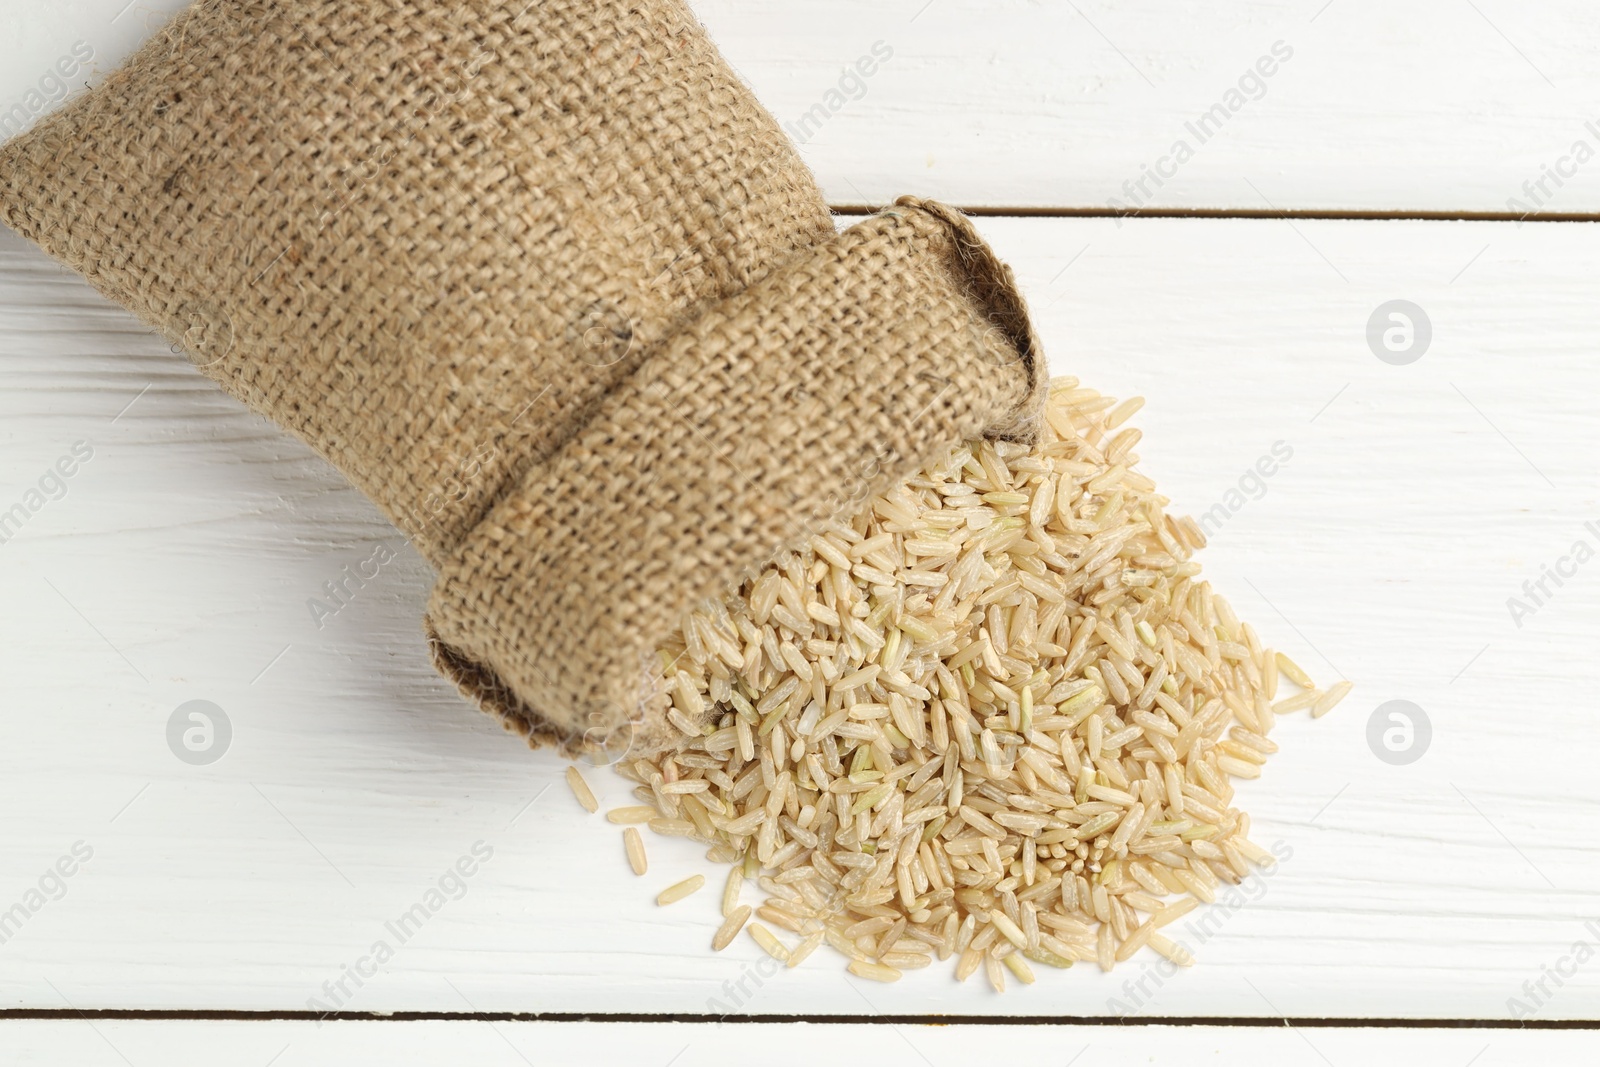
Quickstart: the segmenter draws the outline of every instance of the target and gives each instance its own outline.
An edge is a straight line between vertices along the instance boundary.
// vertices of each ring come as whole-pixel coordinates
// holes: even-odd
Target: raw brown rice
[[[703,875],[696,874],[670,886],[657,895],[657,905],[664,906],[674,903],[696,892],[705,885],[705,879]]]
[[[577,767],[568,765],[565,774],[566,780],[571,790],[578,801],[588,812],[592,814],[598,811],[598,801]]]
[[[726,948],[733,940],[749,918],[752,913],[752,908],[748,905],[741,905],[725,918],[713,938],[712,946],[714,951],[720,951]]]
[[[748,927],[763,951],[795,967],[826,940],[860,977],[887,982],[939,958],[963,980],[983,968],[992,987],[1035,980],[1028,961],[1061,968],[1092,960],[1106,971],[1146,947],[1185,967],[1194,962],[1187,949],[1157,932],[1274,857],[1248,838],[1249,818],[1234,807],[1232,779],[1260,776],[1277,712],[1330,710],[1351,688],[1347,681],[1321,691],[1291,658],[1268,647],[1201,578],[1192,554],[1205,543],[1197,523],[1168,516],[1152,482],[1136,471],[1138,431],[1119,428],[1143,402],[1115,403],[1067,378],[1053,382],[1039,445],[967,444],[744,584],[737,598],[687,614],[678,644],[661,651],[662,675],[684,743],[675,753],[617,764],[648,812],[620,808],[609,817],[709,844],[708,859],[731,864],[715,947],[728,945],[753,912],[738,896],[752,882],[766,895],[753,914],[802,938],[791,951],[761,922]],[[663,905],[701,888],[699,875],[661,893]],[[1278,699],[1280,678],[1302,690]]]
[[[642,838],[636,827],[630,826],[624,830],[625,851],[631,868],[635,875],[642,876],[647,872],[648,864]]]
[[[791,957],[789,951],[777,937],[759,923],[750,923],[747,929],[750,935],[765,952],[776,960],[787,963]]]
[[[1312,707],[1311,712],[1313,718],[1319,718],[1334,708],[1352,688],[1352,683],[1346,680],[1342,680],[1336,683],[1323,693]]]

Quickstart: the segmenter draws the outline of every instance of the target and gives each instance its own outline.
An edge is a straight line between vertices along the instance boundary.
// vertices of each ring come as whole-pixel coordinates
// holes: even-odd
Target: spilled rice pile
[[[1330,710],[1351,687],[1345,681],[1322,691],[1288,658],[1267,648],[1200,576],[1191,555],[1205,543],[1193,519],[1163,513],[1166,500],[1134,469],[1139,431],[1122,425],[1143,402],[1116,402],[1065,378],[1052,382],[1044,439],[1036,447],[984,442],[958,449],[947,460],[865,507],[852,525],[817,537],[742,589],[724,610],[693,614],[684,621],[683,644],[662,652],[682,750],[615,767],[638,784],[639,805],[609,812],[613,823],[640,825],[711,845],[708,858],[730,866],[713,946],[720,950],[744,930],[769,954],[794,967],[826,941],[859,977],[893,981],[905,971],[952,959],[961,980],[981,969],[999,991],[1006,972],[1033,982],[1032,966],[1092,961],[1107,970],[1147,946],[1182,966],[1194,960],[1160,930],[1272,855],[1249,839],[1249,817],[1232,806],[1234,778],[1256,778],[1276,745],[1269,738],[1275,713]],[[648,870],[637,825],[626,825],[625,850],[635,874]],[[704,887],[699,875],[664,889],[658,903],[669,904]],[[585,807],[597,803],[575,767],[567,775]],[[1278,700],[1285,679],[1300,690]]]

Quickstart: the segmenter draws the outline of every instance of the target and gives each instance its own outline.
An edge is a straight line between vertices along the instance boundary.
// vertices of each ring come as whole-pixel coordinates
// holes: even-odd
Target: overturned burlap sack
[[[911,199],[838,234],[818,190],[788,143],[676,0],[496,2],[473,0],[201,0],[105,82],[0,149],[0,217],[184,347],[204,373],[317,448],[377,502],[440,572],[426,623],[439,668],[512,728],[572,750],[628,738],[637,752],[669,743],[655,653],[697,601],[728,593],[777,554],[964,438],[1032,435],[1044,368],[1013,281],[957,212]]]

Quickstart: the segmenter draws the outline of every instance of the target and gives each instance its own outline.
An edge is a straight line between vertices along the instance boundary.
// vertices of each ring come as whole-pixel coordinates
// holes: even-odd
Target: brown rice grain
[[[860,977],[887,983],[899,980],[903,976],[900,971],[892,967],[876,963],[859,960],[852,960],[847,967],[850,972]]]
[[[722,951],[733,941],[752,913],[752,907],[748,905],[741,905],[730,915],[726,917],[714,935],[712,945],[714,951]]]
[[[743,866],[736,864],[730,868],[725,884],[721,904],[721,914],[725,917],[731,914],[739,905],[739,899],[744,879]]]
[[[808,957],[822,943],[824,935],[820,932],[807,935],[789,954],[785,965],[789,968],[795,968]]]
[[[1284,714],[1308,709],[1313,707],[1323,695],[1321,691],[1314,689],[1307,689],[1293,696],[1278,701],[1271,705],[1271,710],[1277,714]]]
[[[1150,947],[1175,964],[1181,967],[1189,967],[1194,965],[1196,959],[1185,947],[1159,934],[1152,933],[1149,938]]]
[[[983,958],[986,975],[995,993],[1005,993],[1006,984],[1000,959],[991,954],[986,953]]]
[[[590,813],[597,813],[599,806],[598,801],[582,775],[576,766],[570,764],[565,770],[565,778],[573,794],[580,804]]]
[[[635,826],[628,826],[624,831],[623,836],[626,854],[631,868],[634,874],[640,876],[645,874],[648,866],[647,859],[642,838]]]
[[[1275,656],[1276,665],[1281,675],[1286,677],[1301,689],[1308,690],[1315,688],[1313,681],[1307,673],[1285,653],[1277,652]]]
[[[1329,687],[1316,702],[1312,707],[1311,714],[1313,718],[1318,718],[1330,711],[1353,689],[1353,684],[1347,680],[1342,680]]]
[[[659,893],[657,897],[657,905],[666,906],[681,900],[696,892],[704,886],[705,880],[704,875],[696,874],[670,886]]]

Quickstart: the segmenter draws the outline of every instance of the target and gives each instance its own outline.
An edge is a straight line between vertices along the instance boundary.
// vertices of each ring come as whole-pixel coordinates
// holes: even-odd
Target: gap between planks
[[[1329,209],[1152,208],[1121,211],[1104,207],[1083,207],[952,205],[964,214],[972,217],[1057,218],[1207,219],[1370,221],[1436,221],[1546,223],[1600,223],[1600,212],[1582,213],[1539,213],[1525,214],[1497,211],[1351,210]],[[890,205],[838,204],[829,207],[836,216],[871,216]]]
[[[1085,1026],[1123,1028],[1162,1027],[1287,1028],[1539,1030],[1586,1031],[1600,1030],[1600,1019],[1475,1019],[1239,1016],[1000,1016],[945,1014],[881,1014],[869,1016],[842,1014],[776,1014],[720,1015],[705,1013],[485,1012],[462,1011],[318,1012],[299,1010],[207,1010],[67,1009],[0,1009],[0,1020],[254,1021],[383,1022],[456,1021],[496,1022],[780,1025],[784,1024],[919,1025],[1012,1027],[1051,1026]]]

